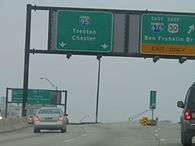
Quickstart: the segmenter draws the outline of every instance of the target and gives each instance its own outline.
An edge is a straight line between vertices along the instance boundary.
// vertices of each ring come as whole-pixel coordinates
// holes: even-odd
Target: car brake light
[[[185,113],[184,111],[184,119],[187,120],[191,120],[192,119],[192,115],[190,111],[186,111]]]
[[[33,119],[35,121],[40,121],[40,119],[38,115],[35,115]]]
[[[59,121],[64,121],[64,116],[62,115],[61,114],[58,118]]]

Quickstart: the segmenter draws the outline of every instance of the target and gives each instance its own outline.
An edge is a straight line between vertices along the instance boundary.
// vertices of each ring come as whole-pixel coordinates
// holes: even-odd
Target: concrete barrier
[[[28,125],[26,121],[26,118],[6,118],[8,119],[4,119],[0,120],[0,133],[5,132],[9,132],[21,129],[27,127],[28,127]]]

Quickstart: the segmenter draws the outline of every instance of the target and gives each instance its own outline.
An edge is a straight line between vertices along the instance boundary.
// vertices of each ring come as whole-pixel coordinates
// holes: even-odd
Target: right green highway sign
[[[151,90],[150,93],[150,109],[156,109],[156,91]]]
[[[195,16],[191,15],[183,15],[161,14],[155,14],[151,13],[153,14],[146,14],[142,15],[141,30],[141,39],[140,52],[143,54],[151,54],[168,55],[189,56],[195,56]]]
[[[111,52],[112,50],[112,42],[113,20],[113,16],[111,12],[106,12],[84,11],[62,10],[64,11],[58,11],[56,12],[57,22],[57,28],[55,44],[55,48],[56,50],[67,51],[71,51],[90,52]]]

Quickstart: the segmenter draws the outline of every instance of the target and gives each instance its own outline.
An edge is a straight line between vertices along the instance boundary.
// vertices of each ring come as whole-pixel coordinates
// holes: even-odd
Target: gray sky
[[[99,120],[104,121],[122,121],[127,120],[129,115],[133,115],[148,109],[149,90],[157,90],[157,106],[156,115],[162,120],[167,120],[178,121],[181,110],[176,107],[176,101],[183,99],[187,89],[195,79],[195,71],[193,67],[195,65],[195,61],[188,61],[182,65],[178,63],[178,60],[169,60],[161,59],[155,65],[151,59],[123,58],[111,57],[104,57],[102,60],[102,66],[100,96]],[[112,8],[134,10],[154,10],[180,12],[195,12],[194,8],[195,0],[182,1],[174,0],[138,0],[134,1],[124,0],[100,0],[96,1],[88,0],[67,0],[63,1],[57,0],[28,0],[19,0],[15,1],[11,0],[0,0],[0,58],[0,96],[4,96],[6,87],[22,87],[23,83],[24,46],[25,31],[26,5],[28,3],[39,5],[55,6],[78,7]],[[70,60],[66,60],[65,56],[61,55],[31,55],[30,60],[30,65],[29,88],[52,88],[46,81],[40,80],[40,77],[46,77],[55,83],[59,89],[68,89],[68,111],[71,121],[79,121],[84,116],[89,115],[89,120],[94,120],[95,114],[96,91],[97,77],[97,70],[98,64],[96,57],[82,56],[73,56]],[[42,49],[46,47],[47,41],[47,18],[45,12],[33,14],[32,19],[32,35],[31,48],[38,48]]]

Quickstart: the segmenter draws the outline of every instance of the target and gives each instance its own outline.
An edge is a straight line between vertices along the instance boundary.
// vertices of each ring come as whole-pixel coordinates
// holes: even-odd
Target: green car
[[[63,133],[67,131],[66,124],[67,124],[66,119],[67,119],[66,115],[64,115],[61,109],[56,107],[41,107],[36,113],[33,118],[34,124],[34,133],[37,133],[41,131],[39,130],[61,130],[62,134]]]

